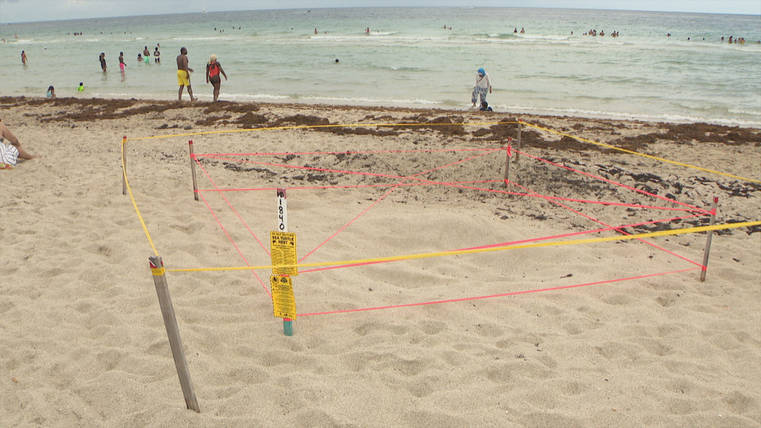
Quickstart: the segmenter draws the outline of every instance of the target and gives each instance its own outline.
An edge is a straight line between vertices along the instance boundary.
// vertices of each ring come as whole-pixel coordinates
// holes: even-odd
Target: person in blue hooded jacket
[[[477,75],[475,83],[472,94],[472,99],[473,107],[475,107],[480,97],[480,103],[486,102],[487,92],[490,93],[492,92],[492,88],[489,77],[484,68],[478,68]]]

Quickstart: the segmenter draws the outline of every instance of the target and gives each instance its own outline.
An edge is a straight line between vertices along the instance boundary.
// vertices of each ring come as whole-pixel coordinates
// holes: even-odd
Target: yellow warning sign
[[[276,275],[290,275],[294,276],[298,275],[298,270],[296,266],[288,267],[279,267],[281,266],[297,264],[296,237],[296,233],[286,232],[270,231],[271,255],[271,263],[274,267],[272,273]]]
[[[272,299],[273,303],[274,316],[280,318],[287,318],[295,320],[297,316],[294,292],[293,287],[292,278],[288,276],[271,275],[270,279]]]

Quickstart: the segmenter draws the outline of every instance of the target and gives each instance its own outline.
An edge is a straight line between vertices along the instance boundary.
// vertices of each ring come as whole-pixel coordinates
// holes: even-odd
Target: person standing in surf
[[[177,65],[177,79],[179,87],[178,94],[178,101],[181,101],[182,97],[183,89],[186,85],[191,102],[196,100],[193,96],[190,80],[190,74],[194,70],[188,67],[187,48],[182,47],[179,54],[176,59]]]
[[[473,107],[476,107],[477,102],[482,103],[486,102],[487,92],[490,93],[492,92],[492,88],[489,77],[486,72],[484,68],[478,68],[477,75],[475,83],[472,94],[472,101]]]
[[[207,85],[210,81],[213,86],[213,100],[215,103],[218,99],[219,94],[221,85],[221,81],[220,74],[225,77],[225,81],[228,79],[221,65],[217,60],[217,56],[214,54],[212,54],[209,61],[206,66],[206,81]]]

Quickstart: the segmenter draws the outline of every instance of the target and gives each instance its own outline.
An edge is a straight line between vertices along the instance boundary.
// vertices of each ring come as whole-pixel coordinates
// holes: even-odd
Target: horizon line
[[[99,19],[113,19],[181,15],[212,14],[236,12],[280,11],[306,10],[304,11],[318,10],[361,9],[544,9],[565,10],[631,12],[648,13],[687,14],[712,15],[755,16],[761,17],[761,14],[729,12],[672,11],[668,10],[624,9],[589,8],[559,7],[544,7],[540,6],[530,7],[523,7],[507,6],[503,7],[489,6],[476,7],[470,6],[353,6],[349,7],[276,8],[244,9],[214,10],[210,11],[204,10],[189,12],[128,15],[102,16],[83,18],[52,19],[33,21],[18,21],[0,22],[0,25],[29,24],[56,22],[81,21]]]

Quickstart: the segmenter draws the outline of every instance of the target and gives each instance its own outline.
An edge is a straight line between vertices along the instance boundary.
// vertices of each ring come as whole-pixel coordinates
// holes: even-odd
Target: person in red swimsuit
[[[228,78],[221,65],[217,60],[217,56],[214,54],[212,54],[208,63],[206,67],[206,83],[211,83],[213,86],[213,100],[215,103],[218,99],[219,94],[221,85],[221,81],[220,74],[227,80]]]

